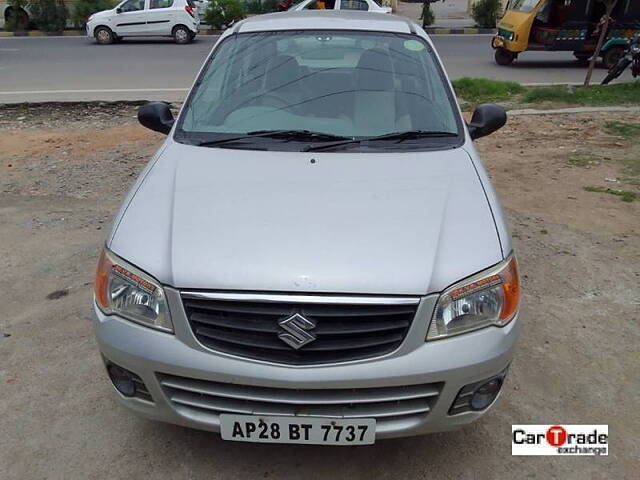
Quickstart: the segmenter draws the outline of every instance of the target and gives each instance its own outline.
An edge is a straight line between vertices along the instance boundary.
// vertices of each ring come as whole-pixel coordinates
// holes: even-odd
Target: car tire
[[[516,54],[510,51],[503,48],[497,48],[495,52],[494,58],[496,63],[501,66],[507,66],[511,64],[516,58]]]
[[[605,51],[602,55],[603,62],[605,67],[609,70],[616,66],[619,61],[625,53],[625,48],[618,46],[612,47]]]
[[[191,42],[193,38],[193,34],[186,26],[182,25],[177,25],[173,30],[172,35],[176,44],[187,44]]]
[[[98,44],[102,45],[106,45],[111,44],[115,42],[116,37],[112,31],[107,27],[97,27],[94,31],[94,36]]]

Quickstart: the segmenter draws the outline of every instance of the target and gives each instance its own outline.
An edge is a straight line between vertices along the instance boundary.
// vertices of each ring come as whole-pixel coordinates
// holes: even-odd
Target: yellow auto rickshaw
[[[498,31],[492,40],[492,46],[495,50],[495,60],[498,65],[509,65],[524,51],[572,51],[578,61],[586,62],[594,52],[600,32],[599,22],[606,10],[605,4],[600,0],[509,0],[503,17],[498,24]],[[636,32],[640,32],[640,0],[618,0],[615,8],[612,13],[612,18],[601,53],[605,66],[609,68],[617,63],[627,44]]]

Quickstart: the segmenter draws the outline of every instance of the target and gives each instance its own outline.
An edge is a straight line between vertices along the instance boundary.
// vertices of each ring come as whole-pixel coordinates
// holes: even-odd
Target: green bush
[[[93,14],[100,11],[111,9],[115,6],[117,0],[78,0],[74,7],[71,17],[71,20],[76,27],[77,28],[84,28],[89,17]]]
[[[29,5],[32,18],[38,29],[47,32],[54,32],[64,30],[66,26],[68,15],[68,11],[63,0],[34,0]]]
[[[261,0],[250,0],[245,3],[247,13],[250,14],[261,14],[262,12],[262,4]]]
[[[26,13],[18,15],[15,13],[12,15],[8,15],[5,22],[5,29],[8,31],[13,31],[24,30],[28,28],[28,16],[26,16]],[[28,0],[9,0],[7,5],[13,8],[13,12],[25,12],[25,8],[28,4]]]
[[[275,12],[277,11],[277,6],[278,0],[249,0],[245,2],[246,12],[252,14],[261,14]]]
[[[497,21],[500,15],[501,7],[501,0],[480,0],[472,6],[472,16],[476,23],[481,28],[492,28],[496,27]]]
[[[215,29],[221,29],[230,25],[236,21],[246,18],[246,13],[244,7],[239,0],[212,0],[209,3],[204,16],[205,22]]]

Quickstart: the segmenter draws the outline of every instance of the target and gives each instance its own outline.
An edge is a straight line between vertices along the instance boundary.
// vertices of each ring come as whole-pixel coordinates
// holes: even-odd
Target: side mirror
[[[141,106],[138,110],[138,120],[140,124],[152,130],[165,134],[169,133],[175,121],[171,112],[168,104],[163,102],[151,102]]]
[[[117,7],[119,8],[116,8],[116,13],[119,14],[123,12],[121,11],[123,11],[121,7]]]
[[[471,121],[467,124],[470,135],[473,140],[486,136],[496,131],[505,125],[507,120],[506,112],[503,107],[493,104],[482,104],[477,106],[473,113]]]

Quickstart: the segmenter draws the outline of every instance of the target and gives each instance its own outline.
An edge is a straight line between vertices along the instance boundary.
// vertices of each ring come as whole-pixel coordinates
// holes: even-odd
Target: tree
[[[599,0],[605,4],[606,12],[602,17],[599,23],[600,33],[594,54],[591,58],[584,84],[584,86],[589,86],[596,60],[600,55],[603,44],[607,34],[611,17],[611,14],[616,5],[618,0]]]
[[[29,3],[29,7],[34,21],[39,30],[47,32],[56,32],[64,30],[66,26],[68,15],[68,11],[63,0],[36,0]]]
[[[492,28],[496,27],[497,22],[500,17],[501,8],[501,0],[479,0],[478,2],[474,3],[471,10],[471,14],[477,25],[482,28]]]

